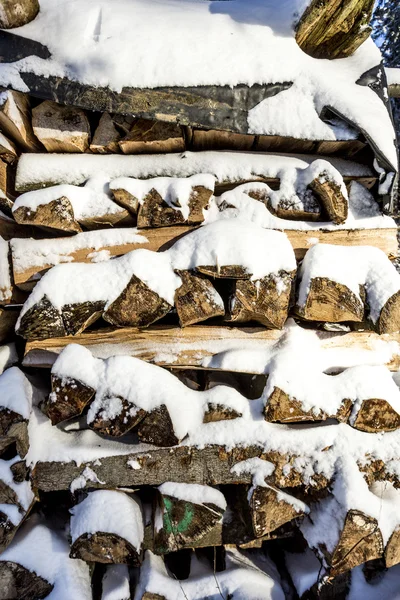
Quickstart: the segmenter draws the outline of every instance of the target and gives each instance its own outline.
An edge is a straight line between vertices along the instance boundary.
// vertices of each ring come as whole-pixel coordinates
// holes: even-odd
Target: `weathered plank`
[[[105,329],[94,332],[88,331],[73,338],[74,343],[86,346],[96,357],[105,358],[118,354],[130,355],[163,366],[186,368],[210,368],[209,361],[213,358],[212,368],[220,368],[219,358],[223,359],[229,350],[249,350],[265,352],[285,334],[279,330],[267,330],[261,327],[248,327],[236,328],[205,326],[195,326],[183,329],[172,326],[154,326],[145,330],[129,328],[123,329]],[[393,371],[400,369],[400,333],[380,335],[369,331],[338,333],[321,331],[316,333],[321,341],[321,350],[343,351],[346,365],[331,365],[338,367],[355,365],[351,358],[352,354],[355,361],[360,361],[361,352],[363,364],[385,364]],[[71,338],[52,338],[51,339],[27,342],[23,366],[50,368],[61,350],[71,342]],[[253,364],[241,365],[240,372],[260,374],[260,366]],[[234,370],[226,366],[224,370]],[[387,352],[383,352],[386,343]]]

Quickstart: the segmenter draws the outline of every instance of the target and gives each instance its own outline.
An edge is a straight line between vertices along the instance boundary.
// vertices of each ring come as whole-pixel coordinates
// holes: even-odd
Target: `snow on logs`
[[[78,108],[67,106],[63,106],[52,101],[48,100],[41,103],[32,110],[32,126],[34,134],[43,145],[48,152],[57,152],[64,153],[68,152],[77,153],[82,153],[88,150],[90,139],[90,128],[89,121],[84,111]]]
[[[28,339],[76,335],[102,316],[108,322],[119,327],[146,327],[169,313],[175,305],[181,325],[198,322],[223,313],[223,301],[210,279],[204,279],[199,274],[218,279],[246,280],[246,284],[237,283],[231,304],[238,313],[237,320],[256,318],[269,328],[281,328],[286,320],[289,308],[293,281],[296,271],[296,263],[292,247],[284,233],[264,229],[238,219],[216,222],[194,231],[176,242],[169,250],[159,253],[139,249],[114,260],[96,264],[73,264],[56,266],[44,275],[23,306],[16,329],[18,334]],[[177,274],[181,270],[190,272],[183,279]],[[257,294],[258,289],[266,290],[269,294]]]
[[[317,244],[307,252],[299,271],[299,282],[296,306],[297,313],[306,320],[328,322],[362,322],[367,316],[379,334],[389,333],[399,331],[400,325],[400,276],[395,267],[379,249],[368,247],[343,247],[326,244]]]
[[[31,118],[30,103],[29,96],[20,92],[7,90],[0,93],[0,125],[2,133],[15,143],[23,150],[27,152],[38,152],[43,148],[35,136],[32,129]],[[15,4],[10,0],[10,4]]]
[[[99,562],[109,564],[123,564],[127,563],[138,566],[141,561],[141,556],[144,534],[144,528],[142,512],[140,502],[133,495],[129,495],[121,491],[105,490],[99,490],[89,493],[85,499],[71,509],[71,536],[72,544],[70,554],[71,558],[77,558],[89,562]]]

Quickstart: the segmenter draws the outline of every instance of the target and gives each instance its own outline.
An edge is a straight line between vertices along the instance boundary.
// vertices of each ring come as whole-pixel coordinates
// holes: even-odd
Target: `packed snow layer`
[[[199,266],[214,266],[218,268],[227,265],[241,265],[254,281],[284,271],[290,272],[296,270],[296,262],[292,246],[284,233],[264,229],[242,219],[232,219],[212,223],[194,231],[176,242],[169,250],[158,253],[143,249],[135,250],[121,257],[108,261],[92,264],[84,264],[78,263],[57,265],[45,274],[36,286],[23,306],[16,327],[18,329],[22,316],[33,306],[46,296],[55,308],[60,310],[64,305],[90,301],[104,301],[107,308],[124,290],[134,275],[170,304],[174,304],[175,291],[181,286],[181,279],[175,274],[175,269],[193,269]]]
[[[323,230],[328,231],[366,229],[388,229],[397,227],[394,219],[381,213],[379,207],[372,194],[363,185],[353,180],[350,185],[349,200],[349,209],[348,216],[345,222],[339,225],[330,222],[321,222],[284,219],[274,215],[263,202],[250,197],[249,193],[254,192],[269,193],[269,185],[259,182],[254,182],[243,184],[211,200],[209,208],[205,212],[205,225],[217,220],[239,218],[247,220],[267,229],[284,230],[316,231]],[[295,188],[291,186],[289,190],[290,195],[297,195]],[[280,191],[274,193],[280,195]]]
[[[188,219],[190,210],[189,203],[191,196],[194,192],[193,188],[197,186],[201,186],[214,192],[215,180],[214,175],[201,174],[183,178],[174,178],[162,177],[145,180],[130,178],[118,178],[112,181],[110,185],[111,190],[123,189],[136,198],[141,205],[150,191],[155,190],[171,208],[180,211],[185,219]]]
[[[123,177],[145,179],[159,177],[183,178],[202,173],[214,175],[217,182],[233,182],[250,180],[256,178],[275,178],[285,169],[305,169],[320,156],[310,155],[271,154],[265,153],[216,151],[194,152],[187,151],[182,153],[139,155],[99,155],[83,154],[78,156],[71,154],[38,154],[30,153],[22,154],[17,166],[16,187],[19,191],[57,184],[81,185],[89,179],[101,174],[112,180]],[[344,176],[363,176],[370,177],[374,174],[368,166],[338,158],[327,158],[328,162]]]
[[[143,519],[140,505],[136,498],[119,491],[107,490],[97,490],[92,492],[80,503],[70,509],[71,515],[70,523],[72,544],[82,535],[102,532],[115,534],[127,541],[139,552],[143,541],[144,533]]]
[[[267,557],[256,554],[247,555],[239,550],[229,548],[226,552],[226,567],[224,571],[215,573],[210,566],[201,564],[201,568],[190,569],[195,572],[186,580],[180,581],[169,576],[163,558],[154,554],[150,551],[146,551],[145,558],[141,568],[139,582],[135,592],[134,600],[141,600],[145,592],[159,595],[169,600],[174,600],[183,597],[193,600],[219,600],[223,597],[244,600],[284,600],[285,596],[280,584],[280,578],[275,566]]]
[[[93,86],[107,86],[119,92],[125,86],[140,88],[154,88],[162,86],[240,85],[292,83],[290,88],[263,100],[248,112],[248,131],[259,134],[284,135],[298,138],[335,140],[339,135],[334,125],[323,122],[319,116],[325,106],[331,107],[368,134],[395,169],[397,163],[393,127],[384,103],[370,87],[355,84],[363,74],[381,62],[380,53],[371,40],[366,41],[352,57],[339,60],[314,59],[303,52],[295,42],[293,25],[307,4],[307,0],[285,0],[278,4],[273,0],[238,0],[234,2],[205,2],[201,0],[115,0],[111,4],[105,0],[77,0],[67,3],[63,0],[42,0],[40,13],[34,21],[17,30],[19,35],[39,41],[48,47],[53,57],[47,60],[31,56],[11,64],[1,64],[0,84],[24,91],[29,91],[19,73],[30,72],[46,77],[53,76],[65,77]]]
[[[213,504],[225,510],[227,505],[224,495],[218,490],[212,487],[203,485],[170,482],[166,482],[159,486],[158,488],[161,494],[164,495],[171,496],[177,499],[195,504]]]
[[[129,571],[127,565],[121,564],[116,565],[107,565],[105,573],[102,582],[102,593],[101,600],[131,600],[130,590]]]
[[[12,252],[13,270],[18,273],[23,272],[33,267],[38,268],[73,261],[72,254],[84,249],[93,249],[93,253],[111,247],[133,244],[147,244],[149,239],[135,228],[113,228],[79,233],[73,236],[62,238],[51,238],[44,240],[13,238],[10,242]]]
[[[37,574],[54,586],[52,592],[46,596],[47,600],[69,600],[73,597],[82,600],[92,600],[91,581],[89,567],[85,562],[79,559],[69,559],[70,546],[64,532],[51,529],[38,515],[33,515],[18,531],[11,544],[0,556],[0,561],[14,562]]]
[[[378,321],[382,309],[391,296],[400,291],[400,275],[382,250],[367,246],[354,247],[323,244],[318,243],[308,250],[301,265],[299,273],[300,283],[298,291],[298,306],[303,307],[306,303],[312,279],[320,277],[325,278],[348,287],[360,301],[360,285],[364,285],[369,306],[369,316],[374,324]]]
[[[6,370],[0,377],[0,409],[6,409],[14,412],[20,415],[25,419],[29,419],[32,406],[32,397],[33,393],[32,386],[29,381],[23,373],[18,367],[12,367]]]
[[[44,189],[36,190],[20,195],[15,201],[11,210],[14,212],[22,207],[35,213],[40,206],[48,204],[63,197],[67,198],[70,202],[72,207],[75,219],[80,221],[111,214],[123,213],[125,209],[117,204],[112,200],[107,177],[103,177],[100,174],[87,181],[84,187],[65,184],[52,186]]]

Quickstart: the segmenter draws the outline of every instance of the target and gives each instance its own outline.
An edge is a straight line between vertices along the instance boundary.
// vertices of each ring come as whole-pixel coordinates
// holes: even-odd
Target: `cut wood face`
[[[348,200],[343,195],[339,186],[329,180],[322,183],[317,177],[310,185],[310,187],[320,201],[322,206],[330,219],[333,223],[338,224],[344,223],[348,216]]]
[[[181,327],[201,322],[214,317],[223,316],[225,312],[223,300],[216,290],[211,281],[200,275],[187,271],[176,271],[182,281],[182,285],[175,291],[175,306]]]
[[[25,225],[34,225],[60,231],[64,231],[68,233],[80,233],[82,229],[78,222],[75,220],[73,208],[67,197],[63,196],[46,204],[42,204],[35,211],[27,207],[22,206],[17,208],[13,211],[13,215],[17,223]]]
[[[396,529],[390,537],[385,549],[384,555],[386,567],[389,568],[395,565],[400,563],[400,529]]]
[[[71,548],[70,557],[83,560],[90,563],[95,562],[106,564],[130,564],[133,566],[139,566],[141,562],[140,556],[134,547],[126,540],[115,534],[100,532],[89,534],[85,534],[81,536],[72,544]]]
[[[250,492],[249,505],[254,534],[257,538],[267,535],[285,524],[304,515],[304,513],[295,509],[293,505],[279,497],[279,490],[270,486],[265,487],[261,486],[257,486]]]
[[[399,331],[400,327],[400,292],[398,292],[389,298],[389,299],[383,307],[377,324],[377,330],[379,334],[391,333]]]
[[[235,419],[241,417],[241,413],[240,413],[233,409],[217,403],[208,403],[207,406],[205,413],[204,411],[203,423],[206,423],[222,421]]]
[[[6,561],[0,561],[0,600],[28,600],[44,598],[49,595],[53,588],[53,585],[33,572],[14,562]]]
[[[89,423],[90,427],[99,433],[116,437],[120,437],[138,425],[146,415],[146,411],[145,410],[134,407],[123,398],[119,396],[118,400],[122,403],[122,408],[118,416],[112,419],[110,418],[104,418],[102,415],[103,411],[100,409],[95,416],[93,420]],[[104,398],[105,404],[116,398]]]
[[[105,302],[101,301],[95,302],[85,302],[73,304],[69,304],[62,307],[62,318],[67,335],[75,335],[80,333],[101,317],[103,313]]]
[[[138,429],[138,435],[141,442],[154,444],[158,446],[172,447],[180,443],[181,440],[176,436],[171,418],[165,405],[162,405],[149,413],[141,422]]]
[[[38,0],[1,0],[1,8],[0,27],[3,29],[11,29],[20,27],[35,19],[40,9]]]
[[[373,433],[381,431],[392,431],[400,427],[400,416],[387,401],[380,399],[368,399],[363,401],[357,415],[353,426],[362,431]]]
[[[174,123],[166,123],[158,121],[153,121],[141,119],[136,120],[129,134],[119,142],[119,147],[124,154],[182,152],[185,148],[185,144],[183,134],[180,126]]]
[[[27,339],[42,339],[48,337],[66,336],[66,332],[62,318],[61,313],[53,307],[48,298],[43,297],[41,301],[26,312],[21,319],[20,325],[17,333],[21,336]]]
[[[83,153],[89,148],[90,130],[89,122],[84,111],[80,109],[68,106],[63,106],[51,101],[45,101],[32,110],[32,122],[33,130],[36,136],[44,146],[48,152],[71,152],[75,153],[79,152]]]
[[[305,319],[310,321],[333,322],[346,322],[350,321],[359,322],[363,322],[365,312],[364,305],[348,287],[324,277],[316,277],[311,280],[310,287],[305,305],[296,309],[299,315]]]

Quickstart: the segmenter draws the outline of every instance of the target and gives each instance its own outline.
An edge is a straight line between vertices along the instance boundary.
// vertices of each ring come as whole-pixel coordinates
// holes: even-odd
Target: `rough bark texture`
[[[120,295],[108,308],[103,315],[104,319],[108,322],[119,327],[131,326],[136,327],[145,327],[165,316],[172,308],[170,304],[153,291],[143,282],[134,275],[125,289]]]
[[[369,24],[374,6],[374,0],[312,0],[297,26],[296,37],[297,42],[304,52],[316,58],[324,58],[328,59],[339,58],[344,58],[353,54],[358,47],[368,38],[372,30]]]
[[[378,399],[368,399],[363,401],[354,422],[354,427],[359,430],[374,433],[380,431],[392,431],[400,427],[400,416],[386,400]]]
[[[75,219],[73,208],[68,198],[64,196],[45,204],[39,205],[37,209],[33,210],[27,207],[21,206],[14,211],[13,215],[18,224],[33,225],[70,233],[77,233],[82,231],[81,227]]]
[[[7,561],[0,561],[0,600],[39,600],[44,598],[49,595],[53,588],[53,585],[33,572],[29,571],[19,564]]]
[[[249,500],[249,505],[253,530],[256,537],[261,537],[268,534],[294,519],[301,517],[305,513],[297,512],[291,504],[282,499],[279,499],[279,490],[271,486],[256,486],[252,491]]]
[[[277,276],[271,275],[255,282],[245,279],[235,281],[235,290],[233,295],[230,300],[230,319],[235,322],[241,322],[256,321],[271,329],[281,329],[287,319],[290,303],[295,272],[291,273],[282,272]]]
[[[90,424],[91,428],[92,428],[99,433],[116,437],[122,436],[139,424],[146,415],[146,411],[138,408],[132,415],[133,404],[128,403],[126,399],[118,397],[122,404],[122,409],[119,415],[111,419],[103,416],[103,410],[99,410],[94,419]]]
[[[264,414],[266,421],[272,422],[289,423],[293,423],[313,421],[321,421],[331,417],[336,419],[341,422],[347,422],[351,409],[352,404],[350,400],[344,399],[338,412],[334,415],[329,415],[322,411],[316,414],[313,410],[305,411],[302,407],[302,403],[296,399],[291,397],[278,387],[274,387],[273,391],[269,397],[264,410]]]
[[[141,562],[140,555],[132,545],[126,540],[115,534],[103,532],[98,532],[94,533],[88,533],[81,536],[71,545],[70,557],[83,560],[90,563],[95,562],[106,564],[130,564],[134,566],[139,566]]]
[[[137,214],[139,206],[139,202],[137,198],[124,189],[112,189],[112,193],[116,203],[130,211],[130,213]]]
[[[48,152],[84,152],[89,148],[90,132],[90,126],[86,115],[83,110],[69,106],[63,106],[51,101],[45,101],[32,110],[32,122],[33,130],[36,136],[45,147]]]
[[[139,438],[141,442],[154,444],[161,447],[171,447],[179,444],[181,440],[175,434],[172,421],[168,411],[165,405],[162,405],[152,411],[143,419],[139,425],[138,432]]]
[[[52,374],[51,379],[52,394],[41,405],[41,409],[50,419],[53,426],[66,420],[68,420],[80,415],[88,404],[94,397],[95,393],[94,389],[75,379],[64,379]]]
[[[18,335],[28,340],[42,339],[63,336],[67,335],[64,325],[61,313],[54,307],[45,295],[39,302],[31,308],[22,316],[18,330],[16,331]]]
[[[175,291],[175,306],[181,327],[183,327],[204,321],[214,317],[223,316],[225,313],[223,301],[213,285],[211,281],[200,275],[187,271],[176,271],[182,281],[182,285]]]
[[[240,413],[233,409],[225,406],[221,404],[209,403],[208,402],[205,412],[204,411],[203,423],[217,422],[223,420],[230,420],[238,418],[242,416]]]
[[[400,292],[397,292],[387,300],[381,311],[380,316],[376,325],[377,332],[381,334],[397,332],[400,330]]]
[[[222,521],[224,510],[213,504],[196,504],[171,496],[158,493],[155,508],[155,512],[161,511],[162,528],[157,530],[154,527],[154,547],[156,552],[160,554],[176,551],[183,548],[191,548],[201,544],[201,539],[210,534],[212,529]],[[216,540],[217,544],[221,537],[220,528],[217,528],[216,535]],[[154,522],[158,523],[160,519],[154,518]]]
[[[321,203],[330,220],[336,224],[340,224],[346,221],[348,214],[348,201],[342,193],[340,187],[333,182],[328,180],[322,183],[318,177],[309,186]]]
[[[255,136],[251,135],[234,133],[228,131],[212,130],[206,130],[194,129],[191,138],[191,148],[196,151],[221,150],[251,151],[255,143]]]
[[[119,143],[120,148],[124,154],[182,152],[186,148],[181,127],[174,123],[164,123],[160,121],[154,121],[138,119],[133,126],[129,134],[123,139]]]
[[[137,222],[138,228],[163,227],[184,224],[198,224],[204,221],[203,209],[207,207],[213,191],[201,186],[194,186],[189,199],[189,215],[187,220],[178,208],[171,207],[161,195],[154,189],[150,190],[139,207]],[[134,208],[136,202],[129,199],[131,205]]]
[[[105,303],[104,301],[96,301],[92,302],[91,301],[73,304],[70,304],[63,306],[61,312],[65,330],[67,335],[76,335],[80,333],[101,317],[104,309]]]
[[[344,322],[349,321],[362,322],[364,318],[364,305],[347,286],[335,282],[324,277],[317,277],[312,279],[305,305],[297,309],[300,316],[306,320],[326,322]]]
[[[32,21],[37,15],[40,8],[38,0],[1,0],[0,5],[0,28],[5,29],[10,29],[20,27]]]

